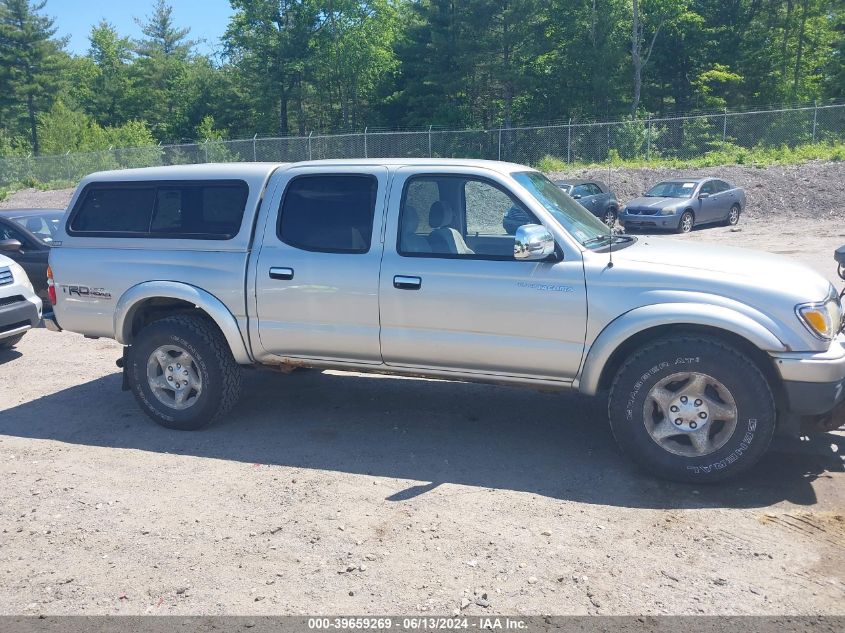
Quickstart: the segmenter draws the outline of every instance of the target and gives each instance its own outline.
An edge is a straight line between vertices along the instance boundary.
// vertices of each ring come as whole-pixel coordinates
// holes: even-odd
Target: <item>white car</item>
[[[0,255],[0,351],[10,348],[17,344],[28,330],[39,325],[42,314],[42,301],[35,293],[32,285],[24,270],[19,264],[4,256]]]

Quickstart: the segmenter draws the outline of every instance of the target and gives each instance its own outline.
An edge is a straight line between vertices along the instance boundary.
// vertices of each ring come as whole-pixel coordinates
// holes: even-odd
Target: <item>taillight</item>
[[[55,306],[57,302],[57,298],[55,288],[52,269],[48,265],[47,271],[47,275],[48,295],[52,306]]]

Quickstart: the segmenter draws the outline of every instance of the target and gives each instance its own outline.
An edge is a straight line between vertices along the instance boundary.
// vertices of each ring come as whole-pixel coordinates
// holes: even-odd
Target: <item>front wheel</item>
[[[671,480],[703,483],[720,481],[739,474],[754,465],[767,450],[775,430],[776,412],[773,395],[767,381],[755,363],[738,350],[718,340],[704,337],[681,336],[659,340],[640,349],[621,367],[613,383],[609,404],[610,425],[621,449],[642,467],[657,475]]]
[[[224,415],[233,407],[239,397],[241,382],[240,370],[224,337],[212,322],[204,318],[188,315],[178,315],[157,320],[140,331],[129,351],[128,377],[130,386],[137,401],[146,414],[159,424],[168,428],[183,430],[196,430]]]
[[[602,218],[603,221],[607,226],[612,227],[615,225],[617,218],[617,211],[611,207],[606,210]]]
[[[687,233],[691,232],[694,226],[694,216],[693,212],[688,210],[683,213],[679,222],[678,226],[676,230],[677,233]]]

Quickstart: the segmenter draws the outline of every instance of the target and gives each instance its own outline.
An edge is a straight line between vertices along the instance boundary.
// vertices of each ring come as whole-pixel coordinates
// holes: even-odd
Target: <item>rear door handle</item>
[[[405,290],[419,290],[421,287],[421,277],[396,275],[393,281],[394,288]]]
[[[270,267],[269,274],[270,278],[280,280],[292,280],[294,276],[294,269],[287,267]]]

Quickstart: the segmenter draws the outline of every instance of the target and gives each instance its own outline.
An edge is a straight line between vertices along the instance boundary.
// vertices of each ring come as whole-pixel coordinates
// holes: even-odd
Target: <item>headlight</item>
[[[660,215],[674,215],[677,213],[677,209],[673,208],[666,208],[660,210]]]
[[[796,307],[796,314],[813,335],[828,342],[834,338],[842,327],[842,308],[839,298],[832,289],[831,294],[824,302],[816,303],[801,304]]]
[[[30,292],[34,292],[34,289],[24,269],[20,265],[13,261],[9,268],[12,272],[15,282],[27,288]]]

